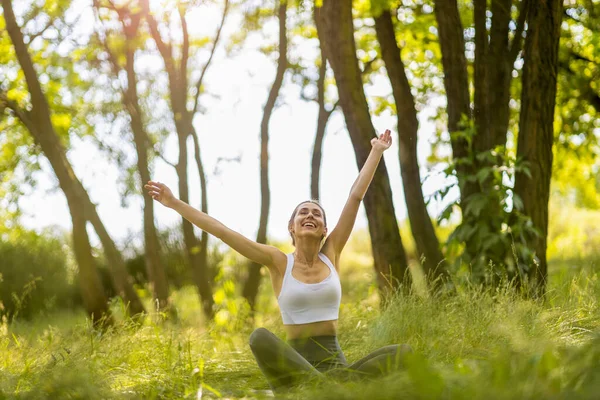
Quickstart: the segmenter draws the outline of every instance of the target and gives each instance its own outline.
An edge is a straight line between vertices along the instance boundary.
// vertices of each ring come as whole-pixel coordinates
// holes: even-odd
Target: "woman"
[[[173,209],[195,225],[220,239],[242,255],[268,268],[274,291],[277,297],[288,342],[284,342],[264,328],[255,329],[250,338],[250,346],[260,368],[274,390],[296,384],[309,377],[322,378],[324,372],[354,376],[358,374],[368,376],[378,375],[399,366],[403,354],[411,351],[408,345],[391,345],[378,350],[349,366],[337,340],[337,322],[341,297],[339,270],[340,255],[351,233],[360,204],[368,188],[383,154],[392,145],[391,132],[387,131],[371,141],[372,149],[353,186],[338,223],[328,236],[325,212],[319,204],[313,201],[300,203],[293,212],[288,227],[295,249],[294,253],[287,255],[275,247],[257,243],[228,228],[212,217],[175,198],[169,188],[163,184],[151,181],[145,186],[151,196],[165,206]]]

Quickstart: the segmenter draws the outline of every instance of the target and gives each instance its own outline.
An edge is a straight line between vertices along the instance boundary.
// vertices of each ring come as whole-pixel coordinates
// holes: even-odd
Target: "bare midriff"
[[[329,321],[321,321],[312,323],[289,325],[284,325],[284,328],[287,334],[287,339],[294,339],[305,338],[315,336],[335,336],[337,331],[337,320],[333,320]]]

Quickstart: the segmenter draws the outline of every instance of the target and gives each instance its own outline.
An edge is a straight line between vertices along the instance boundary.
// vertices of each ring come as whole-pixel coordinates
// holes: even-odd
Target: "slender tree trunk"
[[[478,137],[487,137],[487,133],[489,124],[488,117],[489,108],[488,95],[488,87],[487,70],[488,64],[493,67],[487,60],[489,51],[488,49],[489,45],[486,14],[487,10],[487,0],[474,0],[475,47],[474,74],[474,118]]]
[[[127,86],[123,98],[126,109],[130,117],[130,124],[133,134],[137,155],[137,166],[142,188],[150,179],[148,156],[149,137],[144,127],[142,112],[139,105],[139,98],[137,90],[137,77],[135,71],[135,43],[141,14],[129,15],[127,22],[122,19],[123,27],[127,39],[125,52],[126,60],[125,67],[127,79]],[[160,257],[160,248],[157,231],[154,221],[154,201],[150,196],[144,195],[143,219],[145,250],[145,264],[155,305],[160,310],[166,310],[169,305],[169,293],[167,275]]]
[[[448,128],[451,135],[451,141],[454,158],[462,158],[468,155],[467,141],[453,134],[466,128],[465,122],[469,121],[471,116],[468,75],[462,24],[458,10],[457,0],[435,0],[435,14],[438,25],[440,45],[442,54],[442,61],[444,73],[444,84],[447,96]],[[459,167],[459,175],[465,175],[464,167]],[[461,191],[461,199],[465,199],[465,194]],[[463,187],[465,182],[460,182]]]
[[[71,206],[79,208],[75,211],[92,222],[102,242],[111,270],[111,274],[115,287],[124,300],[129,306],[130,312],[134,315],[145,311],[133,287],[119,252],[102,224],[88,195],[83,186],[76,176],[66,156],[66,152],[59,139],[51,122],[50,109],[40,84],[30,56],[24,43],[22,34],[17,24],[10,0],[2,0],[7,29],[13,43],[18,60],[26,80],[31,98],[32,109],[29,114],[31,118],[31,126],[35,128],[31,133],[35,136],[56,174],[62,189],[66,195],[77,197],[77,201],[71,202]],[[112,261],[121,259],[121,263]],[[103,228],[100,232],[98,227]]]
[[[167,43],[162,39],[156,19],[151,13],[148,0],[142,0],[141,5],[150,29],[151,34],[157,46],[165,65],[169,81],[169,94],[178,140],[179,159],[176,168],[178,179],[179,196],[182,201],[189,203],[187,139],[194,132],[193,123],[193,117],[196,110],[191,111],[187,108],[188,98],[188,61],[190,46],[184,8],[178,9],[182,26],[183,36],[183,42],[181,46],[181,59],[175,60],[172,43]],[[212,287],[209,278],[206,253],[206,248],[204,252],[194,232],[193,224],[182,218],[182,227],[187,256],[199,294],[204,314],[210,320],[214,315],[214,300],[212,296]],[[200,91],[199,84],[196,90]]]
[[[184,242],[186,247],[187,256],[191,266],[195,282],[198,289],[204,314],[208,319],[212,319],[214,312],[214,300],[212,296],[212,288],[210,284],[206,262],[206,254],[202,254],[201,246],[194,232],[193,224],[182,218]],[[177,129],[178,134],[179,152],[179,160],[177,166],[177,174],[179,179],[178,186],[180,199],[189,204],[189,195],[188,176],[187,169],[188,165],[187,146],[187,141],[189,128],[182,128]],[[174,110],[178,108],[174,107]]]
[[[510,99],[510,85],[514,60],[510,60],[509,36],[511,17],[511,9],[513,0],[495,0],[491,1],[492,21],[490,36],[487,73],[489,81],[485,94],[489,99],[489,116],[488,136],[487,140],[483,141],[486,150],[505,145],[509,123],[510,115],[509,103]]]
[[[392,88],[397,110],[399,143],[399,157],[401,168],[402,180],[410,225],[416,244],[417,250],[426,274],[432,282],[438,282],[446,273],[445,263],[435,231],[424,201],[417,155],[418,121],[414,100],[400,55],[401,51],[398,47],[391,12],[387,10],[375,19],[375,24],[377,36]]]
[[[68,200],[69,207],[73,226],[72,231],[74,255],[78,266],[78,280],[85,309],[90,316],[94,324],[100,323],[103,317],[107,323],[112,323],[111,315],[107,300],[102,287],[102,282],[97,271],[86,227],[87,222],[81,208],[72,203],[77,200],[70,194]]]
[[[261,208],[259,226],[256,241],[259,243],[266,243],[267,237],[267,225],[270,206],[270,191],[268,178],[269,168],[268,142],[269,140],[269,124],[287,67],[287,33],[286,28],[287,6],[287,1],[284,0],[279,3],[278,11],[279,27],[279,56],[276,76],[263,111],[263,116],[261,124],[260,178],[261,188]],[[252,310],[254,310],[260,282],[260,273],[261,265],[254,263],[250,263],[248,276],[243,288],[243,296],[248,302]]]
[[[340,101],[350,136],[355,152],[356,161],[359,168],[364,164],[371,150],[370,140],[377,135],[372,124],[362,82],[361,74],[356,55],[356,47],[353,34],[352,0],[324,0],[322,7],[315,12],[318,35],[335,75]],[[386,166],[382,159],[364,199],[364,203],[368,220],[374,259],[374,266],[383,300],[386,299],[392,288],[397,288],[399,284],[410,278],[406,256],[402,243],[396,218]]]
[[[319,68],[319,77],[317,83],[317,99],[319,110],[317,120],[317,126],[311,161],[311,199],[318,200],[320,199],[320,192],[319,188],[322,157],[322,149],[328,121],[336,106],[334,106],[331,110],[327,110],[325,104],[325,83],[327,68],[327,60],[321,47],[321,64]]]
[[[319,186],[320,180],[320,175],[322,159],[322,151],[325,134],[328,120],[330,113],[324,110],[323,111],[319,110],[317,121],[317,126],[311,161],[311,199],[316,200],[320,200],[320,190]]]
[[[201,202],[200,207],[202,212],[208,214],[208,209],[207,186],[206,175],[201,157],[201,154],[199,140],[197,133],[193,125],[191,129],[194,145],[194,149],[195,159],[200,181],[201,197]],[[200,244],[200,262],[204,267],[207,272],[207,276],[209,275],[208,268],[208,233],[202,230]]]
[[[535,251],[535,261],[530,267],[528,275],[534,294],[543,295],[547,279],[547,261],[546,257],[548,225],[548,207],[553,156],[552,149],[554,138],[553,128],[558,68],[558,54],[562,13],[562,0],[543,0],[538,2],[532,2],[529,9],[528,28],[524,51],[525,62],[523,67],[521,109],[517,152],[517,156],[527,163],[530,170],[531,178],[522,173],[516,175],[515,192],[523,201],[525,215],[530,217],[534,226],[539,232],[539,236],[530,238],[530,247]]]

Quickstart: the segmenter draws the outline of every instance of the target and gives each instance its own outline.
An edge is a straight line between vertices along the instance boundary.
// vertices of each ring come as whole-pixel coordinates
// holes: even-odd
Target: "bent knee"
[[[414,353],[413,352],[413,350],[411,346],[407,344],[398,344],[400,345],[396,345],[397,349],[398,352],[402,354]]]
[[[249,344],[251,348],[256,348],[269,341],[269,340],[273,334],[265,328],[261,327],[254,330],[251,334],[249,338]]]

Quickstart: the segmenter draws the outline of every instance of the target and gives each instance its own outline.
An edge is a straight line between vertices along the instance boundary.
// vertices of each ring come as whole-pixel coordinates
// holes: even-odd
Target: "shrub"
[[[5,316],[10,320],[16,317],[29,318],[39,313],[61,306],[71,305],[76,297],[77,291],[71,281],[68,271],[68,247],[62,239],[46,234],[40,234],[30,231],[23,231],[9,239],[0,240],[0,304],[0,319]]]

